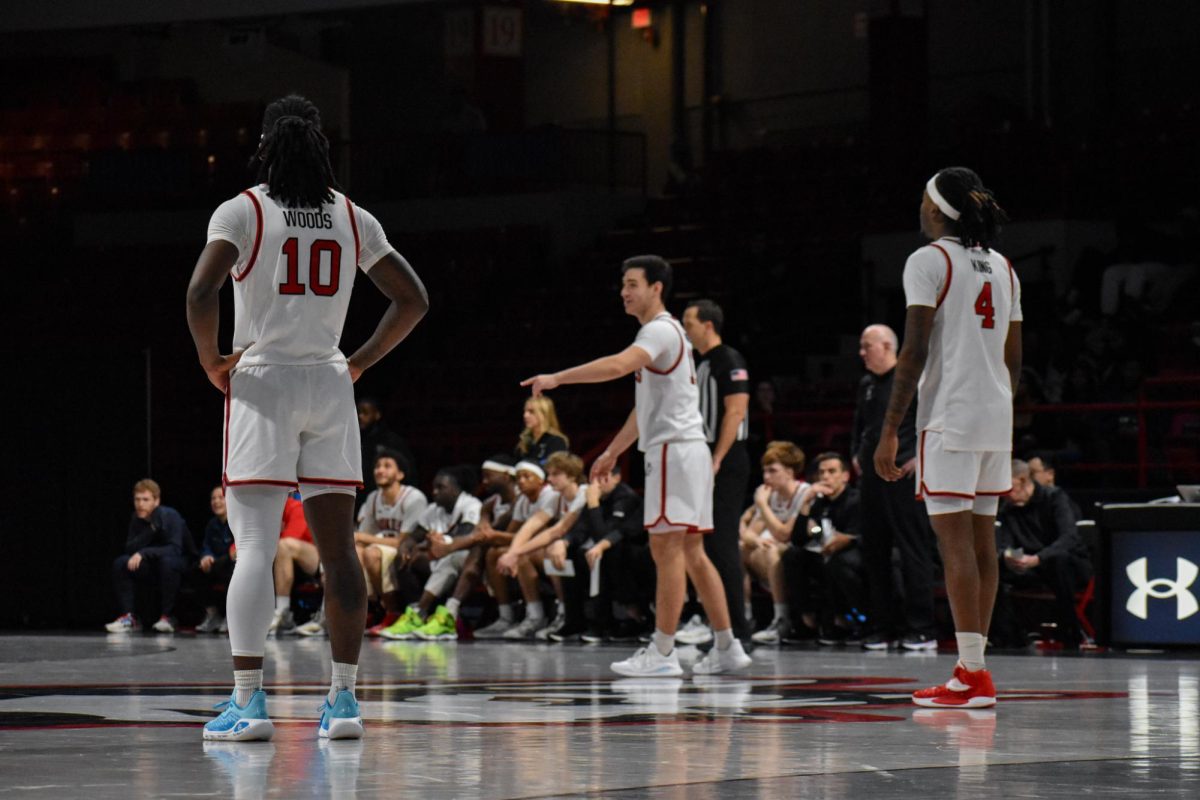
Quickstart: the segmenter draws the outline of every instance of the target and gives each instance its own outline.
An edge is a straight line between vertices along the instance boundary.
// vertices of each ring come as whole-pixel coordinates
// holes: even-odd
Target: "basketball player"
[[[225,393],[224,481],[230,522],[238,550],[237,564],[228,589],[228,621],[236,687],[222,714],[204,726],[204,738],[237,741],[268,739],[274,734],[262,688],[262,656],[274,606],[271,569],[285,497],[298,485],[326,576],[326,616],[333,658],[333,678],[317,730],[322,738],[359,738],[363,730],[354,691],[366,606],[366,588],[353,543],[355,490],[362,483],[362,466],[353,383],[408,335],[429,308],[425,288],[406,261],[392,250],[377,220],[337,191],[316,106],[293,94],[267,105],[259,147],[251,163],[257,167],[259,184],[217,207],[188,289],[186,313],[200,362],[212,384]],[[372,336],[348,358],[338,348],[357,267],[363,269],[391,303]],[[219,291],[228,276],[233,276],[234,318],[233,354],[223,356],[218,349]]]
[[[999,497],[1011,491],[1012,405],[1021,367],[1021,324],[1020,285],[1010,262],[991,247],[1006,216],[974,171],[960,167],[944,169],[928,181],[920,209],[920,230],[932,242],[909,256],[902,276],[908,305],[904,341],[895,374],[893,389],[874,458],[876,471],[886,481],[902,478],[902,468],[896,464],[898,429],[919,387],[917,493],[923,499],[939,543],[960,657],[949,683],[913,693],[914,702],[925,707],[981,708],[995,705],[995,689],[983,655],[997,589],[998,573],[994,526]]]
[[[638,319],[642,326],[633,345],[618,353],[550,375],[538,375],[523,382],[536,396],[562,385],[611,381],[634,373],[636,382],[635,409],[591,469],[591,481],[607,477],[618,457],[636,440],[645,457],[646,476],[644,518],[657,571],[656,627],[650,647],[639,648],[631,658],[612,664],[613,671],[632,677],[682,675],[674,641],[689,576],[696,587],[715,634],[715,647],[692,669],[695,674],[713,674],[747,667],[752,661],[733,634],[724,591],[719,575],[706,554],[700,534],[712,532],[713,464],[706,442],[693,363],[682,326],[664,308],[672,283],[671,266],[659,256],[637,256],[624,261],[621,296],[626,312]]]

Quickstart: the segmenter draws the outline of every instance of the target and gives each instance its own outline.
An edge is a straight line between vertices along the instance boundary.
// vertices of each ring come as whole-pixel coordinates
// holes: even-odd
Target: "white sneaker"
[[[534,637],[540,640],[551,641],[551,636],[564,628],[566,624],[566,618],[565,611],[560,611],[549,625],[539,630]]]
[[[171,619],[163,615],[152,627],[155,632],[167,634],[174,633],[175,629],[174,625]]]
[[[473,637],[477,639],[491,639],[502,638],[508,630],[514,627],[515,622],[499,618],[491,624],[473,632]]]
[[[281,609],[275,611],[267,633],[268,638],[288,635],[294,633],[296,629],[292,613],[290,609]]]
[[[503,633],[502,638],[509,640],[521,640],[535,638],[538,632],[547,627],[550,622],[544,617],[536,619],[532,619],[527,616],[522,622]]]
[[[208,612],[204,620],[196,628],[196,633],[216,633],[219,629],[220,625],[223,619],[215,609]]]
[[[768,627],[754,633],[751,637],[753,642],[761,644],[778,644],[784,639],[788,638],[793,630],[790,621],[781,617],[776,617]]]
[[[735,638],[730,647],[722,651],[714,646],[707,655],[693,666],[693,674],[704,675],[718,674],[743,669],[750,666],[753,662],[750,656],[746,654],[740,641]]]
[[[322,608],[315,613],[307,622],[295,628],[294,632],[300,636],[311,637],[325,636],[326,634],[324,613]]]
[[[678,643],[686,645],[698,645],[712,641],[714,636],[711,628],[705,624],[699,615],[695,615],[680,629],[676,633],[675,639]]]
[[[639,648],[631,657],[622,661],[614,662],[610,665],[612,670],[618,674],[634,677],[677,677],[683,674],[679,661],[677,652],[674,648],[669,655],[663,656],[654,645]]]

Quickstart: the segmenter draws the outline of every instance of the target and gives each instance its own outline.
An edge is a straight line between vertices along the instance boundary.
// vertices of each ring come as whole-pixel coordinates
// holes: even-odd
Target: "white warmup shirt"
[[[544,483],[537,499],[531,502],[524,493],[519,493],[513,507],[511,520],[518,523],[523,523],[539,511],[544,512],[553,520],[557,512],[560,496],[548,483]]]
[[[960,451],[1008,451],[1012,449],[1013,400],[1011,379],[1003,356],[1010,322],[1021,321],[1020,285],[1010,262],[995,250],[965,249],[956,239],[946,237],[915,251],[906,262],[903,279],[907,304],[936,308],[927,361],[919,383],[917,429],[941,432],[944,449]]]
[[[635,405],[639,434],[638,446],[642,453],[659,444],[692,441],[706,442],[702,418],[699,409],[699,397],[694,364],[683,328],[677,320],[664,311],[640,328],[634,344],[652,356],[650,365],[636,373]]]
[[[258,185],[221,204],[213,214],[208,229],[208,241],[227,240],[237,247],[240,255],[233,269],[235,321],[233,350],[246,350],[239,365],[312,365],[345,361],[339,345],[357,267],[367,271],[392,250],[377,219],[334,190],[334,202],[314,209],[292,209],[281,206],[267,195],[267,185]]]
[[[391,505],[385,503],[382,490],[377,489],[368,494],[359,512],[357,529],[362,532],[380,536],[395,536],[402,533],[411,533],[428,505],[427,498],[420,490],[404,484],[400,489],[396,502]]]
[[[459,496],[452,511],[448,512],[441,506],[436,503],[430,503],[422,514],[418,524],[430,533],[450,534],[460,523],[475,525],[479,524],[482,502],[477,498],[464,491]]]

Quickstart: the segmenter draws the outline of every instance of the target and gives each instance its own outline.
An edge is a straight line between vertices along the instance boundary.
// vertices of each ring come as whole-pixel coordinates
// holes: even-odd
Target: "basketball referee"
[[[750,461],[746,446],[748,435],[749,372],[746,360],[737,350],[723,343],[721,336],[724,320],[723,309],[712,300],[703,299],[692,302],[685,311],[682,322],[686,333],[697,354],[697,378],[704,429],[712,453],[715,478],[713,511],[714,517],[714,532],[705,538],[705,548],[723,583],[735,637],[746,640],[750,633],[744,611],[744,576],[739,545],[739,518],[746,504],[746,493],[750,475]]]

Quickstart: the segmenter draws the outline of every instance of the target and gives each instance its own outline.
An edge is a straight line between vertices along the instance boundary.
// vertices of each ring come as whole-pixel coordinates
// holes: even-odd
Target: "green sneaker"
[[[410,640],[415,638],[415,632],[425,623],[415,607],[410,606],[396,622],[381,632],[382,637],[392,640]]]
[[[424,641],[448,641],[457,639],[456,620],[444,606],[439,606],[426,622],[415,631],[415,635]]]

